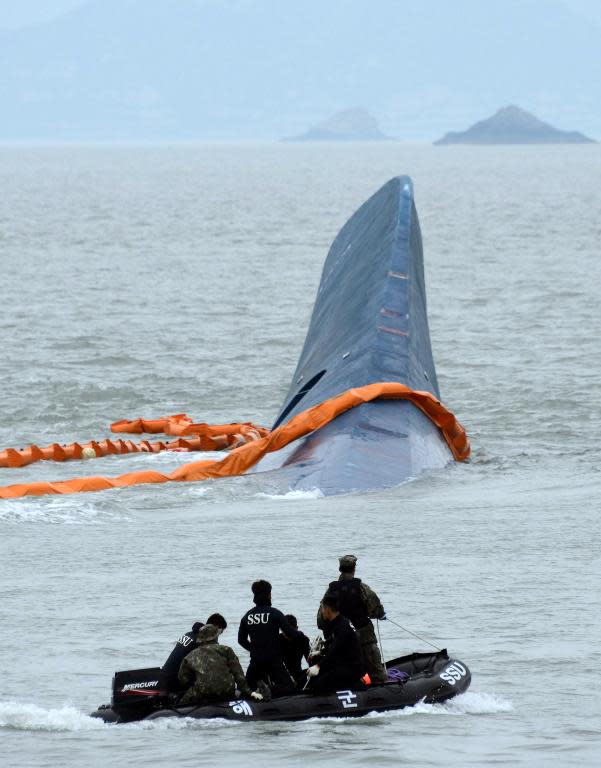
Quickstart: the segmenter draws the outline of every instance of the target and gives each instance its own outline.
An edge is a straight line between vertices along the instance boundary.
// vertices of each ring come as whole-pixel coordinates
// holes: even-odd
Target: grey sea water
[[[600,469],[601,283],[601,152],[598,147],[443,148],[386,144],[339,146],[196,146],[173,148],[0,148],[1,371],[0,448],[102,438],[112,420],[187,412],[198,421],[251,420],[271,425],[299,356],[325,254],[334,235],[359,204],[394,174],[411,174],[423,232],[431,335],[443,400],[469,430],[474,458],[387,492],[324,499],[316,492],[275,496],[259,477],[0,502],[0,626],[0,724],[2,759],[8,766],[219,765],[593,766],[601,759]],[[451,702],[365,718],[269,724],[180,721],[109,727],[86,716],[108,699],[114,670],[161,664],[182,631],[217,609],[231,622],[222,640],[236,648],[237,620],[250,605],[249,583],[259,576],[273,581],[275,605],[297,615],[302,629],[312,635],[318,600],[337,570],[337,556],[351,550],[359,556],[359,575],[380,593],[390,617],[466,661],[473,673],[471,690]],[[150,468],[169,469],[190,459],[187,455],[130,456],[0,471],[0,484]],[[384,650],[388,657],[426,647],[390,624],[381,623]]]

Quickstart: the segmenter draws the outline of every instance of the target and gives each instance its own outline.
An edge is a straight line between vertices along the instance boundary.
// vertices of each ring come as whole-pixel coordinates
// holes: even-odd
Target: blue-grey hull
[[[324,427],[278,452],[265,457],[253,471],[268,472],[269,483],[282,490],[318,490],[325,495],[331,495],[388,488],[413,479],[425,471],[443,467],[453,458],[439,430],[422,412],[406,401],[374,401],[357,407],[343,414]]]
[[[305,343],[289,390],[274,426],[280,425],[302,411],[351,388],[383,381],[395,381],[439,396],[428,326],[421,235],[409,177],[397,177],[388,182],[353,215],[336,237],[326,260]],[[318,489],[325,495],[390,487],[416,477],[425,471],[443,467],[453,458],[438,428],[414,405],[406,401],[376,401],[353,408],[323,428],[279,451],[264,458],[252,471],[269,473],[270,482],[287,489]]]

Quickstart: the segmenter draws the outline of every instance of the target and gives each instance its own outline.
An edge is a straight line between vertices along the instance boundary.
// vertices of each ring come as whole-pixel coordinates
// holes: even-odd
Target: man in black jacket
[[[182,661],[195,647],[200,629],[205,625],[201,622],[196,621],[193,625],[191,630],[180,637],[177,641],[173,649],[161,669],[159,685],[161,689],[170,693],[174,693],[182,690],[182,685],[178,679],[178,675]],[[222,615],[215,613],[208,618],[206,623],[214,625],[222,632],[227,627],[227,623]]]
[[[337,599],[330,595],[325,595],[321,603],[321,615],[328,628],[328,638],[325,650],[318,658],[315,664],[309,668],[308,672],[310,679],[310,689],[317,693],[324,693],[342,689],[355,687],[365,671],[359,640],[348,619],[339,612]]]
[[[301,632],[298,638],[292,638],[281,632],[279,637],[282,656],[286,668],[299,687],[304,687],[306,680],[306,670],[303,670],[301,665],[303,658],[308,661],[310,649],[310,643],[309,639],[305,634]],[[297,618],[293,615],[289,614],[284,617],[294,629],[298,630]]]
[[[302,634],[288,623],[283,613],[271,605],[271,584],[263,579],[252,583],[253,600],[256,606],[245,613],[240,622],[238,637],[238,643],[250,653],[250,661],[246,674],[246,679],[251,689],[255,689],[259,680],[270,683],[276,694],[286,693],[294,688],[294,684],[283,662],[279,636],[280,629],[289,638],[299,638]]]

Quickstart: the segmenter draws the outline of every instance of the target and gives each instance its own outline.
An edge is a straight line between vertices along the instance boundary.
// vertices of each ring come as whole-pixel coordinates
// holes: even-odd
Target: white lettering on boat
[[[229,705],[232,709],[234,713],[249,716],[253,715],[253,712],[252,708],[248,702],[243,700],[241,701],[230,701]]]
[[[342,704],[344,708],[354,708],[358,706],[356,699],[356,694],[349,690],[343,691],[337,691],[337,696],[339,700]]]
[[[456,682],[466,675],[467,671],[465,667],[461,663],[456,661],[448,667],[440,674],[440,678],[451,685],[454,686]]]
[[[158,680],[154,681],[150,681],[135,683],[127,684],[122,687],[122,692],[126,692],[135,689],[142,689],[153,688],[158,685]]]

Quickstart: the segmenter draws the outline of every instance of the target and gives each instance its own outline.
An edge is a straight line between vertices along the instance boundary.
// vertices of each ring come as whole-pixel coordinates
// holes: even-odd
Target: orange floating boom
[[[224,424],[220,425],[211,425],[204,423],[193,423],[191,418],[184,413],[153,420],[138,419],[132,420],[123,420],[115,422],[109,426],[112,432],[119,433],[140,434],[144,433],[155,434],[160,433],[171,436],[185,436],[194,435],[206,438],[225,435],[230,436],[255,432],[262,436],[268,434],[269,430],[249,422]]]
[[[167,442],[159,441],[151,443],[145,440],[137,444],[131,441],[105,439],[100,441],[91,441],[83,445],[76,442],[62,446],[56,443],[42,448],[36,445],[21,449],[8,448],[0,451],[0,468],[19,468],[41,460],[50,461],[63,461],[106,456],[113,454],[124,454],[140,452],[183,451],[219,451],[234,447],[268,434],[269,430],[255,425],[250,422],[220,425],[194,424],[189,417],[181,414],[160,419],[148,421],[140,419],[131,421],[125,420],[111,424],[111,431],[134,434],[147,433],[161,433],[171,435],[190,435],[190,438],[179,437],[179,439]],[[84,455],[85,449],[91,449],[94,455]]]
[[[373,384],[351,389],[298,414],[289,421],[259,439],[245,444],[233,450],[223,460],[206,460],[187,463],[168,475],[153,471],[137,471],[113,478],[97,477],[87,477],[55,482],[33,482],[0,487],[0,498],[16,498],[29,495],[64,494],[98,491],[141,484],[202,481],[211,478],[241,475],[268,453],[281,449],[290,443],[324,426],[341,414],[358,405],[378,399],[408,399],[439,427],[455,459],[461,462],[470,456],[470,447],[466,432],[450,411],[446,409],[434,395],[425,391],[413,390],[398,382],[386,382]]]

